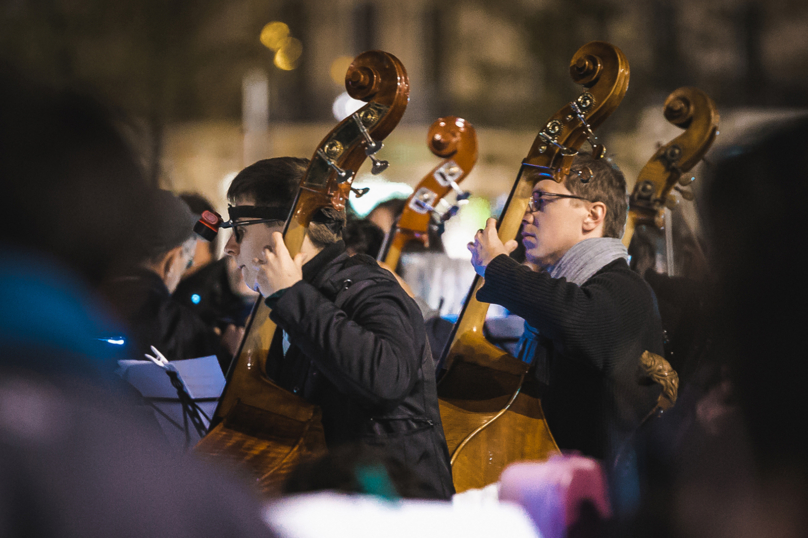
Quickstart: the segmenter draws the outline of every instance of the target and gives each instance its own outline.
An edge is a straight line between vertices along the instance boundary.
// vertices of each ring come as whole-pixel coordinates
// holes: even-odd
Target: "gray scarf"
[[[594,238],[581,241],[573,246],[554,266],[549,267],[547,271],[552,278],[564,278],[569,282],[581,286],[603,267],[618,259],[628,259],[627,250],[619,238]],[[536,375],[539,380],[546,384],[549,377],[549,365],[546,355],[540,351],[538,330],[525,322],[523,334],[518,344],[518,352],[517,357],[526,362],[531,363],[535,361]]]

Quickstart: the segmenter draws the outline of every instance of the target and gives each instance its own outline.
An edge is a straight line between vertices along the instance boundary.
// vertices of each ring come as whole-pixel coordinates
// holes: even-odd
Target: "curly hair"
[[[603,232],[604,237],[621,238],[623,234],[627,217],[628,199],[625,177],[616,165],[606,158],[595,159],[590,153],[579,153],[574,157],[569,174],[563,182],[565,187],[573,194],[584,198],[592,202],[603,202],[607,208]]]

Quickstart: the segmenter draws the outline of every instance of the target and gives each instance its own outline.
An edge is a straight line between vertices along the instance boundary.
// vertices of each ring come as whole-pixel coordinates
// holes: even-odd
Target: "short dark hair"
[[[364,254],[376,258],[378,255],[385,238],[385,233],[381,228],[369,220],[363,219],[349,219],[343,232],[343,236],[347,249],[356,254]]]
[[[309,160],[295,157],[280,157],[259,161],[245,168],[233,179],[227,193],[228,202],[234,204],[239,198],[250,198],[256,206],[273,208],[291,212],[300,183],[309,165]],[[313,244],[320,248],[338,241],[342,239],[342,229],[345,223],[345,213],[331,208],[324,208],[319,211],[315,221],[311,222],[308,229],[308,234]]]
[[[406,198],[392,198],[379,203],[368,213],[368,217],[376,211],[379,210],[387,210],[392,214],[394,222],[402,213],[406,204]]]
[[[623,234],[627,217],[628,201],[625,177],[616,165],[606,158],[595,158],[589,153],[578,153],[573,159],[569,175],[564,180],[564,186],[574,195],[583,197],[591,202],[603,202],[607,209],[603,230],[603,237],[621,238]]]

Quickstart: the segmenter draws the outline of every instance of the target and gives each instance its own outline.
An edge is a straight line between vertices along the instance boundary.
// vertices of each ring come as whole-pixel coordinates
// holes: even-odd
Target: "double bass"
[[[559,451],[548,427],[542,410],[536,381],[528,374],[529,366],[486,341],[483,335],[483,325],[489,305],[476,300],[476,293],[483,283],[482,277],[477,276],[443,355],[446,370],[438,385],[441,415],[451,458],[455,487],[458,492],[487,485],[497,481],[506,464],[521,460],[542,460]],[[573,157],[587,139],[596,154],[603,155],[604,149],[597,141],[593,132],[619,105],[627,90],[629,79],[629,63],[619,48],[604,42],[591,42],[580,48],[572,58],[569,71],[573,81],[583,86],[582,94],[550,117],[540,131],[523,162],[498,224],[498,236],[503,243],[516,237],[535,183],[546,178],[561,182],[569,172]]]
[[[672,191],[676,191],[686,200],[694,200],[694,194],[689,188],[695,178],[687,174],[705,155],[716,139],[720,118],[714,101],[702,90],[691,87],[682,87],[671,93],[664,103],[663,114],[667,121],[683,129],[683,133],[658,148],[640,172],[629,200],[629,210],[623,242],[631,255],[631,266],[651,283],[658,298],[666,337],[667,356],[675,368],[664,358],[652,354],[643,357],[644,375],[660,383],[664,388],[656,409],[664,409],[672,406],[676,399],[679,374],[686,380],[695,368],[698,356],[704,353],[710,338],[705,336],[705,323],[701,323],[702,308],[698,289],[680,288],[688,285],[685,279],[677,283],[667,277],[675,277],[673,236],[669,209],[678,207],[678,198]],[[644,267],[654,265],[658,253],[665,252],[666,276],[646,276]],[[671,297],[688,304],[689,308],[669,307]],[[668,285],[660,288],[658,281],[665,281]]]
[[[469,193],[462,191],[458,185],[469,173],[477,161],[478,151],[476,132],[471,123],[459,117],[448,116],[440,118],[433,123],[428,132],[427,144],[432,153],[444,159],[421,180],[410,197],[406,200],[404,209],[390,233],[386,235],[385,240],[380,250],[378,259],[393,271],[397,266],[404,246],[413,241],[418,241],[427,246],[429,228],[435,215],[441,224],[455,214],[460,204],[467,200]],[[446,212],[440,215],[438,203],[453,190],[456,194],[457,203]]]
[[[277,327],[269,318],[270,308],[259,298],[248,321],[239,349],[229,370],[226,385],[211,422],[212,429],[194,448],[203,458],[223,458],[241,464],[254,476],[258,486],[266,495],[274,492],[281,481],[300,463],[324,453],[326,449],[320,409],[277,385],[266,376],[266,359]],[[351,97],[365,101],[366,105],[339,123],[319,144],[301,181],[293,207],[283,232],[284,241],[292,258],[300,251],[309,223],[319,210],[328,207],[343,211],[356,172],[365,160],[381,148],[381,140],[388,136],[401,119],[409,100],[409,84],[405,68],[395,56],[381,51],[368,51],[355,58],[346,73],[345,86]],[[374,170],[385,168],[383,162],[374,160]]]

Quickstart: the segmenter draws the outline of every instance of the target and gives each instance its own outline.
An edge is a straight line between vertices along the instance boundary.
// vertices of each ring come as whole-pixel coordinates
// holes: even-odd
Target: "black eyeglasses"
[[[571,195],[552,193],[541,191],[533,191],[531,199],[528,200],[528,207],[531,212],[541,211],[543,209],[545,201],[549,201],[555,198],[562,198],[577,199],[586,201],[590,201],[583,197]]]
[[[233,230],[233,234],[235,238],[237,243],[241,243],[244,235],[244,231],[241,228],[246,226],[263,223],[275,223],[284,224],[284,221],[276,219],[256,219],[258,220],[244,221],[230,221],[232,222],[230,226]]]

